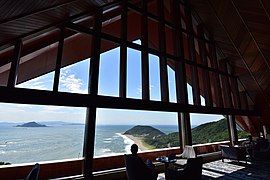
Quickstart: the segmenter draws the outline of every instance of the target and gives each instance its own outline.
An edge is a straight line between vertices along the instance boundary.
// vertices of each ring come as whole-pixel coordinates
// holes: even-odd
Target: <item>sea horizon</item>
[[[12,164],[36,162],[56,160],[66,159],[81,158],[83,150],[84,130],[84,124],[64,125],[56,125],[43,128],[35,127],[16,127],[12,125],[4,125],[0,123],[0,161],[7,162]],[[135,125],[103,125],[96,125],[95,147],[94,154],[95,157],[108,156],[130,153],[130,147],[134,142],[133,140],[122,134]],[[168,133],[178,131],[178,125],[150,125],[156,128],[167,134]],[[68,124],[72,124],[70,121]],[[22,124],[21,122],[16,124]]]

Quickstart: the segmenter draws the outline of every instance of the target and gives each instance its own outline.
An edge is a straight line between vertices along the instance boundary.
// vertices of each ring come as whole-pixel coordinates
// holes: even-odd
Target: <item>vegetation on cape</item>
[[[227,121],[225,118],[218,121],[206,123],[196,127],[192,129],[192,134],[193,144],[198,144],[215,142],[229,140],[229,133],[228,128]],[[238,130],[238,135],[240,140],[242,138],[247,138],[249,134],[247,132],[240,130]]]
[[[125,132],[124,134],[136,136],[140,136],[150,138],[156,138],[156,137],[165,135],[166,134],[161,131],[151,126],[147,126],[137,125],[130,129]]]
[[[142,137],[143,141],[147,144],[156,148],[161,148],[174,147],[179,146],[179,136],[178,132],[174,132],[172,133],[166,134],[157,129],[150,126],[135,126],[124,133],[124,134],[128,134],[137,137]],[[214,142],[221,141],[229,140],[229,135],[228,130],[227,121],[225,118],[218,121],[202,124],[192,129],[192,136],[193,144],[198,144]],[[238,130],[238,135],[239,139],[243,138],[247,138],[249,134],[247,132],[240,130]]]

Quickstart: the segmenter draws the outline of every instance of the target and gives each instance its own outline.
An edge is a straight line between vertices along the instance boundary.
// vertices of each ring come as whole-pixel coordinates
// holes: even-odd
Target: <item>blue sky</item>
[[[19,122],[38,121],[56,121],[77,122],[84,123],[86,108],[63,107],[55,106],[48,106],[26,105],[0,103],[0,113],[1,121]],[[97,118],[97,124],[127,124],[156,125],[158,124],[177,125],[177,113],[126,110],[98,109]],[[103,95],[118,96],[119,86],[119,74],[120,48],[116,48],[105,53],[101,54],[99,84],[99,89],[98,94]],[[61,69],[60,78],[59,91],[79,93],[87,93],[89,68],[90,64],[90,59],[87,59]],[[140,99],[142,95],[141,82],[141,59],[139,51],[132,49],[128,49],[127,80],[127,97]],[[150,95],[150,100],[160,100],[160,91],[159,68],[158,57],[150,54],[149,59]],[[16,86],[16,87],[47,90],[52,90],[54,73],[52,72]],[[224,116],[216,115],[191,114],[191,125],[198,125],[203,123],[221,119]],[[173,70],[169,67],[168,68],[170,102],[176,102],[175,79]],[[189,103],[193,104],[191,87],[188,84]],[[204,100],[201,96],[203,106],[204,104]]]

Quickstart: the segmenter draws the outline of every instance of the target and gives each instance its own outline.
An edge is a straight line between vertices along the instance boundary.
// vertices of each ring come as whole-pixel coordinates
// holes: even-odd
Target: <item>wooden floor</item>
[[[215,161],[208,163],[204,163],[202,172],[203,176],[202,179],[205,180],[211,179],[242,180],[270,180],[270,160],[266,161],[260,161],[248,162],[240,161],[239,163],[236,161],[226,160],[223,162],[221,160]],[[165,180],[165,176],[164,173],[158,175],[158,180]]]
[[[237,161],[226,160],[223,162],[220,160],[216,161],[214,161],[203,165],[203,179],[236,179],[247,180],[268,179],[270,180],[270,160],[259,161],[249,162],[242,162],[242,161],[238,163]]]

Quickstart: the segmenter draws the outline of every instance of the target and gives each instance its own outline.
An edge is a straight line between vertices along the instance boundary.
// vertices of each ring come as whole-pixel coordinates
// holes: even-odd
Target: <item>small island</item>
[[[17,125],[16,127],[49,127],[45,125],[44,125],[34,122],[27,122],[29,123],[25,123],[21,125]]]

